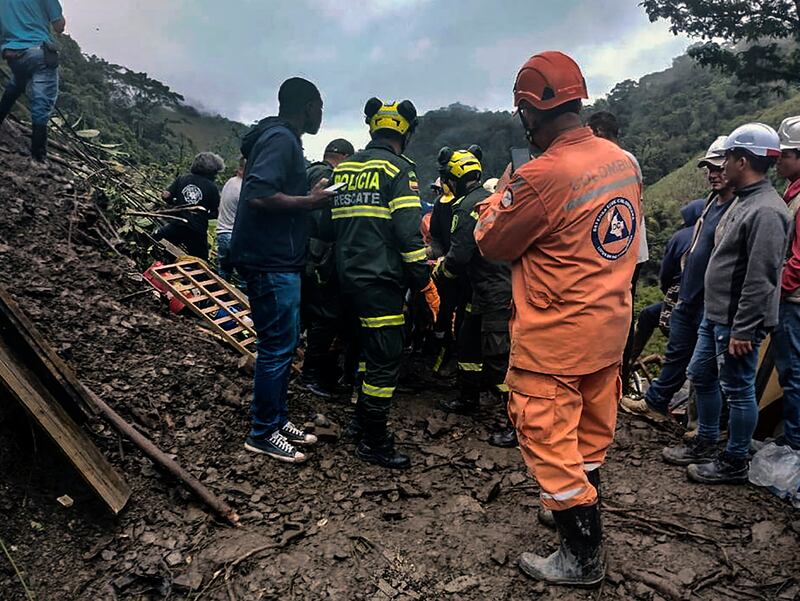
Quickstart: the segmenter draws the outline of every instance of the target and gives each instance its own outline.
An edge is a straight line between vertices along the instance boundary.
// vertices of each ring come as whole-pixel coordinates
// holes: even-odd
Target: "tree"
[[[781,82],[800,83],[800,0],[644,0],[639,3],[645,10],[651,22],[664,18],[671,22],[670,30],[675,34],[683,33],[703,41],[689,50],[689,55],[703,65],[714,67],[735,75],[741,80],[750,83]],[[722,44],[715,40],[725,40]]]

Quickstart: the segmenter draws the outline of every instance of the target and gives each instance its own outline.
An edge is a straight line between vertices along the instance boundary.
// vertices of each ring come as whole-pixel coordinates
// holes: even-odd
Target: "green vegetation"
[[[83,55],[77,42],[64,35],[60,39],[61,59],[61,88],[57,107],[68,125],[81,132],[102,156],[110,156],[124,163],[139,166],[159,165],[166,174],[185,168],[195,153],[204,150],[213,150],[232,162],[238,158],[239,138],[248,127],[218,116],[206,115],[185,104],[183,97],[144,73],[138,73],[96,57]]]
[[[714,67],[724,72],[734,74],[743,81],[756,82],[786,81],[800,83],[800,28],[800,0],[721,1],[717,0],[642,0],[641,4],[652,22],[662,18],[670,21],[673,34],[684,33],[705,42],[690,49],[689,55],[703,65]]]
[[[437,178],[436,158],[440,149],[444,146],[455,148],[465,148],[472,144],[478,144],[483,150],[483,164],[486,177],[499,177],[510,161],[510,147],[528,147],[518,118],[513,118],[510,112],[485,112],[456,102],[448,107],[428,112],[420,118],[420,124],[410,143],[407,153],[417,164],[417,172],[422,184],[421,191],[424,197],[429,194],[428,184]]]

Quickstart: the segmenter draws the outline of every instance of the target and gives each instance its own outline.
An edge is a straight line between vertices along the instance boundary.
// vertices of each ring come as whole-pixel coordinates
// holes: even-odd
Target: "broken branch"
[[[240,518],[231,507],[213,493],[166,454],[157,447],[147,438],[129,424],[117,413],[93,392],[80,382],[83,393],[89,397],[96,408],[115,428],[132,442],[148,457],[178,479],[203,502],[232,525],[237,526]]]

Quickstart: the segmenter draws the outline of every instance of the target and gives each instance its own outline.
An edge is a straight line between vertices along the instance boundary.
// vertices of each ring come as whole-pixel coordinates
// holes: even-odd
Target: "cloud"
[[[349,4],[336,0],[269,0],[72,0],[65,7],[69,28],[85,51],[154,76],[202,107],[248,123],[276,111],[278,86],[285,78],[296,75],[307,77],[319,85],[325,99],[326,127],[355,134],[362,123],[361,111],[366,98],[412,99],[421,112],[459,102],[487,109],[508,109],[511,104],[511,86],[518,67],[535,51],[559,48],[573,55],[584,66],[592,95],[605,94],[617,81],[667,67],[673,57],[686,48],[687,40],[670,37],[663,23],[651,24],[638,4],[629,0],[501,0],[490,4],[482,0],[460,0],[458,4],[429,0],[372,0]]]

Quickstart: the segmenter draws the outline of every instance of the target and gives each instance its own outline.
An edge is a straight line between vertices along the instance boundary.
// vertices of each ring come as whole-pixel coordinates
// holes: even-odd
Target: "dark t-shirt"
[[[686,304],[695,304],[702,303],[704,295],[704,283],[706,270],[714,247],[715,230],[725,212],[730,206],[731,200],[721,206],[715,198],[705,215],[693,249],[689,251],[684,269],[682,274],[679,299]]]
[[[299,137],[283,119],[272,117],[261,122],[245,139],[242,150],[248,161],[231,241],[231,258],[235,265],[260,271],[277,272],[295,272],[303,270],[305,265],[309,215],[305,209],[274,211],[251,207],[250,200],[273,197],[278,192],[291,196],[305,196],[308,192],[305,160]]]
[[[188,220],[186,227],[199,234],[207,235],[209,219],[216,218],[218,211],[220,199],[219,191],[214,181],[206,177],[194,174],[188,174],[175,179],[168,189],[171,196],[167,203],[173,207],[186,206],[202,206],[206,211],[188,211],[182,212],[176,216]]]

